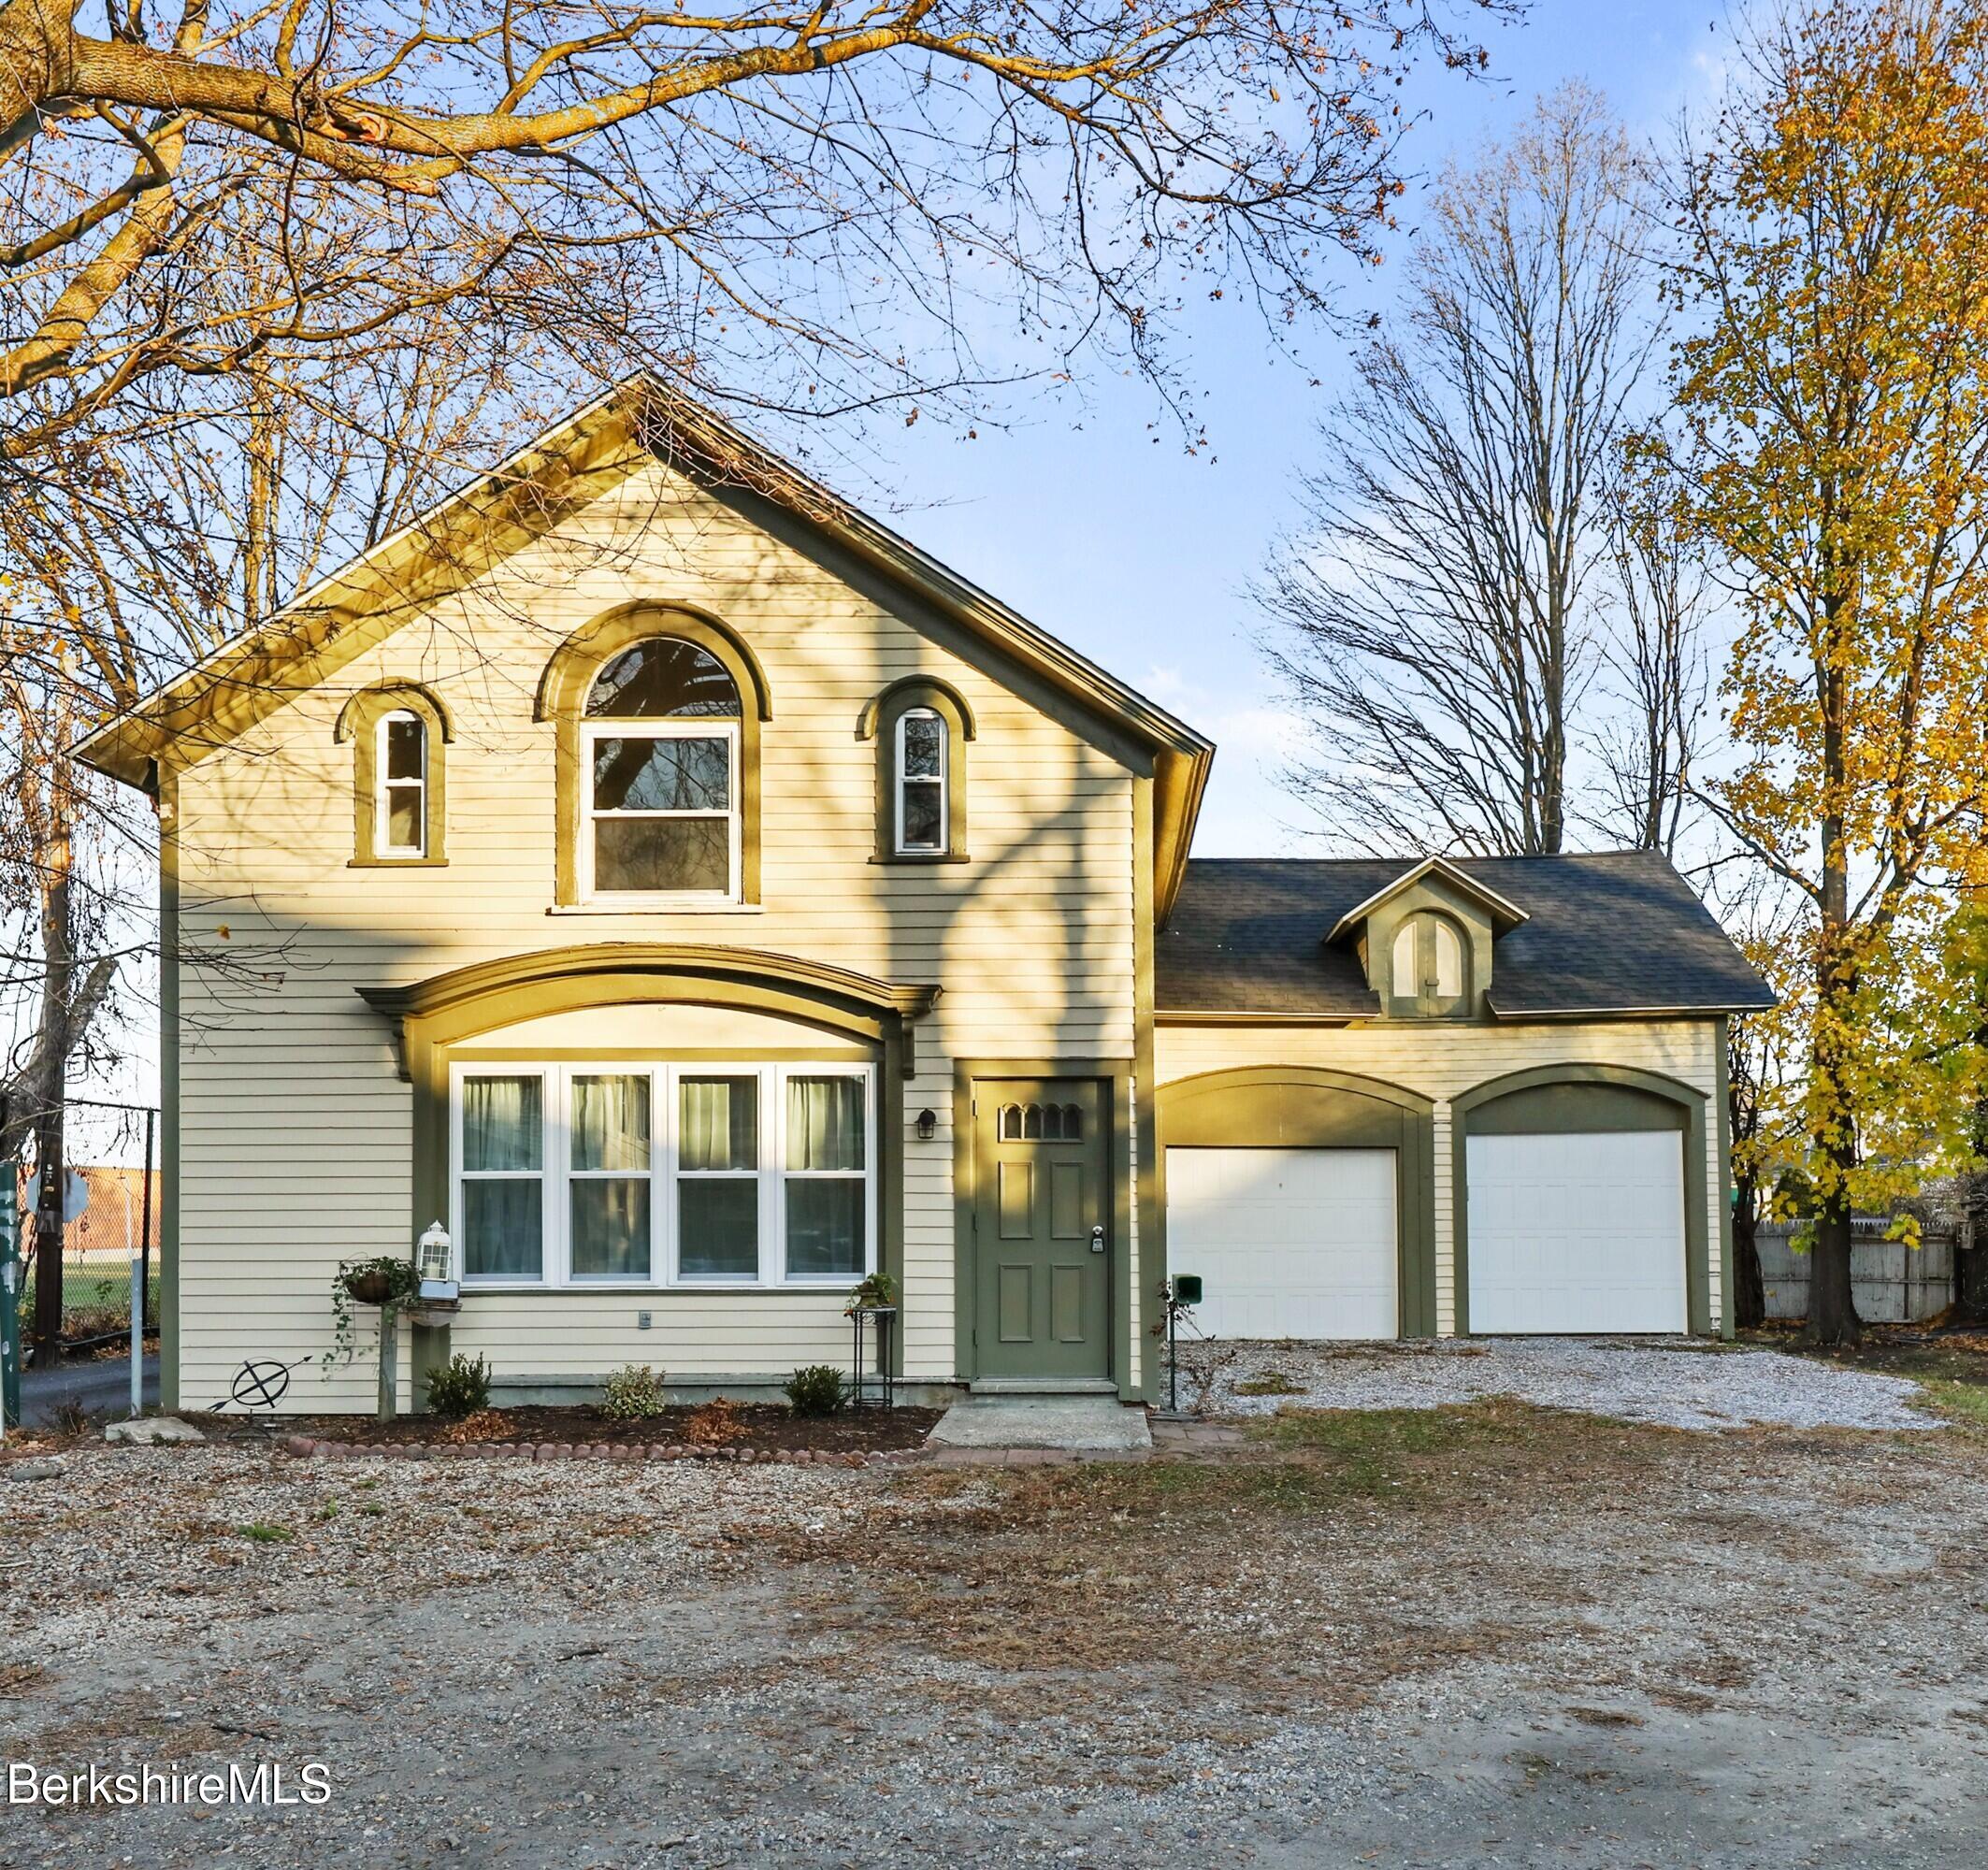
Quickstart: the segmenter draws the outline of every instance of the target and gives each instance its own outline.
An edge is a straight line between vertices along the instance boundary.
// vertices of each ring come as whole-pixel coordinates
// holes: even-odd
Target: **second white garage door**
[[[1682,1135],[1674,1129],[1567,1134],[1491,1134],[1467,1138],[1469,1327],[1473,1333],[1606,1333],[1683,1332],[1687,1328]]]
[[[1174,1273],[1201,1275],[1205,1298],[1194,1316],[1201,1330],[1224,1339],[1391,1338],[1398,1334],[1396,1157],[1393,1150],[1174,1147],[1166,1151],[1168,1259]]]

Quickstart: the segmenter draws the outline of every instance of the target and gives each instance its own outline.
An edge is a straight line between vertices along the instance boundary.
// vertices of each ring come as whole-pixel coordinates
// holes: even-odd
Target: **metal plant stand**
[[[895,1398],[895,1381],[892,1370],[892,1337],[898,1308],[894,1306],[855,1306],[847,1311],[853,1326],[853,1363],[848,1400],[851,1406],[893,1406]],[[866,1321],[874,1350],[867,1369],[864,1352]]]

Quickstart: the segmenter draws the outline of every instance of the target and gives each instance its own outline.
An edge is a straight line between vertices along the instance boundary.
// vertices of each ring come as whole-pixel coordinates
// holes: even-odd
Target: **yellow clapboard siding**
[[[230,956],[225,978],[193,965],[181,971],[182,1390],[194,1400],[223,1394],[245,1356],[305,1357],[324,1348],[337,1260],[408,1244],[412,1109],[385,1027],[353,991],[536,949],[630,939],[731,943],[815,958],[903,984],[939,983],[944,998],[920,1028],[906,1115],[932,1107],[939,1136],[904,1144],[905,1342],[908,1374],[936,1380],[953,1375],[952,1058],[961,1056],[1133,1056],[1132,775],[1112,754],[658,467],[589,507],[180,776],[177,805],[183,942]],[[739,914],[552,914],[555,857],[552,727],[531,717],[545,660],[569,632],[630,599],[685,603],[721,616],[750,643],[765,669],[774,712],[762,731],[762,909]],[[698,1370],[776,1373],[848,1355],[839,1297],[655,1293],[476,1298],[454,1331],[455,1345],[522,1373],[592,1374],[634,1359],[688,1377]],[[423,681],[449,711],[447,867],[397,872],[353,869],[352,749],[333,739],[338,713],[353,691],[395,677]],[[875,747],[856,738],[862,706],[891,681],[918,672],[943,677],[965,696],[979,730],[967,751],[968,864],[909,868],[874,865]],[[371,1346],[328,1384],[300,1372],[286,1408],[369,1408]],[[794,1027],[795,1044],[834,1043],[816,1028]]]

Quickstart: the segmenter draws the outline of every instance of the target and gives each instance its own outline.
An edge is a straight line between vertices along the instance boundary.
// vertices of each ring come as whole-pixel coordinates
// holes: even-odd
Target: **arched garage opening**
[[[1161,1196],[1167,1217],[1167,1270],[1203,1277],[1205,1297],[1197,1316],[1211,1334],[1233,1338],[1363,1338],[1433,1335],[1435,1330],[1433,1133],[1431,1102],[1396,1086],[1321,1068],[1273,1066],[1222,1071],[1163,1085],[1157,1093]]]
[[[1453,1101],[1457,1132],[1456,1223],[1458,1330],[1483,1334],[1582,1334],[1707,1332],[1712,1330],[1707,1188],[1706,1094],[1658,1073],[1609,1065],[1561,1065],[1514,1073],[1476,1087]]]

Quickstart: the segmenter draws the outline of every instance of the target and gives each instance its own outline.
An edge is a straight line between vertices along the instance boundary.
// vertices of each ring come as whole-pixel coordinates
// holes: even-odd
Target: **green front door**
[[[1111,1209],[1103,1099],[1097,1080],[1001,1080],[976,1082],[975,1316],[979,1376],[1066,1379],[1108,1377],[1110,1372]]]

